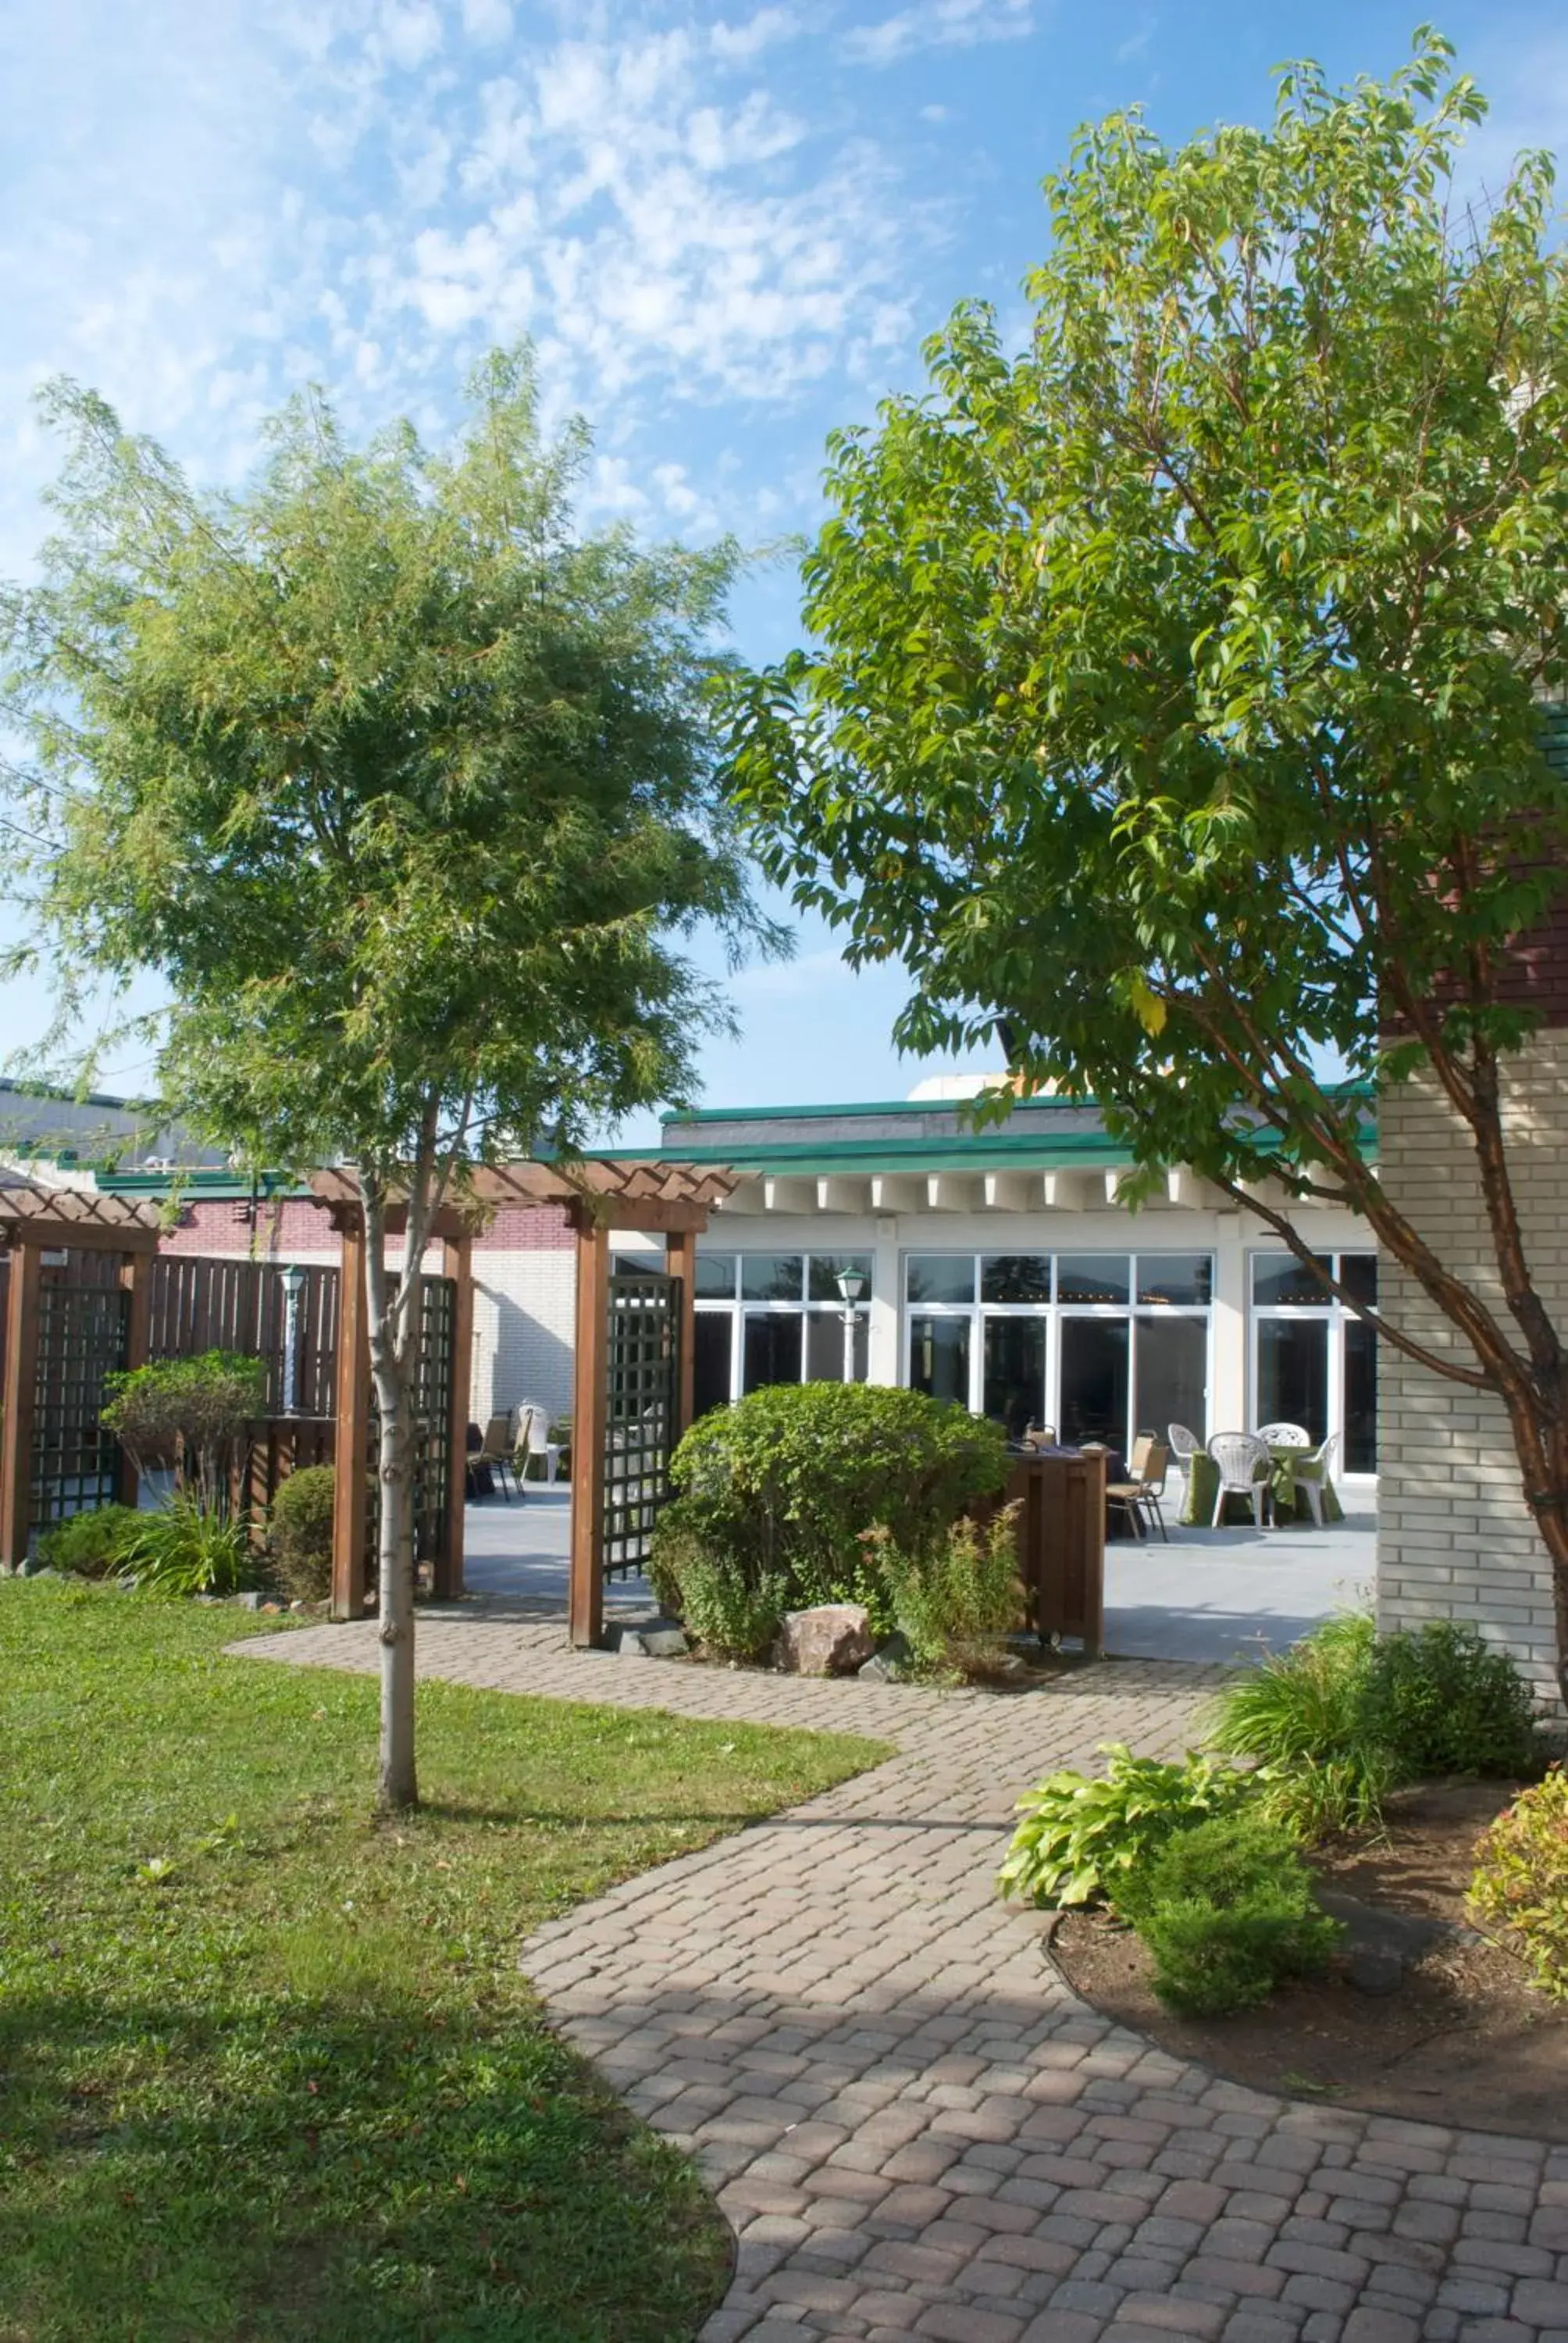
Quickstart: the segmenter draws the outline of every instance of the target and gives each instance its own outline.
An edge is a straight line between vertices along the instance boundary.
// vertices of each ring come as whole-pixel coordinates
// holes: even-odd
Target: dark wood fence
[[[160,1257],[154,1262],[148,1355],[152,1359],[186,1357],[217,1349],[262,1358],[268,1367],[267,1414],[281,1415],[287,1403],[287,1289],[281,1267],[244,1258]],[[297,1353],[293,1410],[303,1417],[335,1416],[339,1272],[332,1265],[315,1265],[303,1271],[297,1317]]]

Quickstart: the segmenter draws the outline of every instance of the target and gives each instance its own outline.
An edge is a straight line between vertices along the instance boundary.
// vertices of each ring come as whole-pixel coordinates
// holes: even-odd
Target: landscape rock
[[[236,1606],[253,1611],[259,1611],[262,1606],[262,1597],[259,1592],[253,1591],[239,1594],[229,1598]]]
[[[1358,1990],[1372,1996],[1383,1996],[1397,1991],[1402,1980],[1404,1963],[1400,1951],[1391,1943],[1368,1942],[1352,1945],[1347,1956],[1346,1972],[1350,1981]]]
[[[838,1603],[784,1614],[779,1642],[779,1661],[785,1671],[820,1677],[854,1672],[872,1655],[875,1647],[865,1606]]]
[[[636,1627],[625,1626],[615,1632],[613,1647],[620,1655],[661,1658],[684,1657],[689,1650],[689,1639],[679,1623],[665,1619],[656,1619],[641,1623]]]
[[[900,1682],[906,1675],[912,1654],[909,1641],[901,1633],[896,1632],[880,1644],[872,1655],[860,1665],[857,1673],[864,1679],[875,1682]]]

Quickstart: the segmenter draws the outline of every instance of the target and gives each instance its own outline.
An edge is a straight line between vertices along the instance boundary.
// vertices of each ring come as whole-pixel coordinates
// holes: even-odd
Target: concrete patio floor
[[[1106,1648],[1117,1657],[1234,1663],[1283,1647],[1339,1608],[1370,1597],[1375,1564],[1375,1516],[1367,1499],[1352,1493],[1344,1523],[1324,1529],[1181,1528],[1171,1523],[1170,1544],[1114,1539],[1107,1549]],[[467,1506],[466,1582],[469,1592],[529,1613],[564,1610],[567,1594],[571,1501],[568,1488],[529,1484],[526,1498],[508,1503],[495,1497]],[[634,1616],[654,1606],[646,1580],[634,1577],[607,1585],[607,1612]]]

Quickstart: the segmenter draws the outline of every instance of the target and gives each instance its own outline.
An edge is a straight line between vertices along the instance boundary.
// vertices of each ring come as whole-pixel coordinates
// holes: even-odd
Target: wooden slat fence
[[[152,1359],[184,1357],[219,1348],[265,1359],[268,1367],[267,1415],[280,1415],[286,1403],[287,1306],[283,1271],[276,1264],[236,1258],[158,1257],[153,1270],[149,1355]],[[305,1270],[298,1309],[296,1410],[300,1416],[330,1418],[336,1413],[336,1366],[339,1272],[332,1265],[314,1265]]]

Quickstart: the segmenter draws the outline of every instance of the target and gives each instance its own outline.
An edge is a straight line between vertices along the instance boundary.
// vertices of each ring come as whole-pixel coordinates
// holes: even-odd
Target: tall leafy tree
[[[749,683],[737,713],[733,783],[774,874],[845,928],[852,962],[903,958],[915,982],[897,1038],[921,1052],[1000,1033],[1019,1075],[1096,1098],[1141,1167],[1191,1163],[1310,1259],[1292,1214],[1301,1199],[1356,1209],[1463,1340],[1431,1348],[1371,1314],[1387,1337],[1453,1382],[1499,1395],[1513,1433],[1525,1495],[1554,1562],[1561,1649],[1568,1654],[1568,1386],[1562,1336],[1534,1280],[1510,1170],[1505,1063],[1532,1031],[1507,949],[1561,898],[1568,779],[1543,750],[1543,705],[1568,686],[1568,281],[1552,234],[1552,165],[1534,154],[1474,213],[1454,199],[1456,150],[1483,102],[1427,30],[1392,80],[1332,90],[1311,65],[1283,71],[1271,128],[1226,127],[1171,150],[1134,113],[1086,130],[1048,190],[1053,246],[1029,282],[1034,322],[1027,348],[1009,356],[990,309],[967,305],[928,346],[929,388],[830,442],[829,517],[805,564],[809,649]],[[1436,1086],[1474,1152],[1496,1274],[1478,1282],[1385,1188],[1362,1150],[1367,1087],[1417,1079]]]
[[[698,1039],[727,1013],[682,947],[699,922],[767,944],[714,779],[708,699],[734,548],[640,549],[624,530],[578,536],[570,502],[585,436],[542,440],[527,357],[495,354],[471,381],[468,423],[450,452],[432,452],[405,422],[356,448],[318,396],[297,398],[274,424],[264,468],[238,494],[199,495],[154,445],[128,437],[101,399],[65,382],[45,393],[45,412],[68,442],[37,587],[9,597],[6,706],[33,737],[11,850],[27,863],[40,939],[59,971],[67,1013],[84,983],[156,970],[169,990],[158,1063],[166,1104],[260,1163],[350,1166],[365,1212],[370,1366],[380,1423],[381,1798],[393,1806],[414,1801],[412,1482],[423,1254],[436,1216],[476,1163],[505,1154],[573,1150],[608,1119],[687,1089]],[[387,1217],[407,1211],[400,1270],[388,1265]]]

